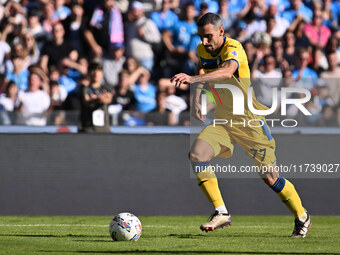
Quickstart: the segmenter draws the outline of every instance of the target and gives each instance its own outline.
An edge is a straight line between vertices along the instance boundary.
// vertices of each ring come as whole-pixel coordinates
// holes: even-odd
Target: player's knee
[[[194,150],[189,152],[189,157],[191,161],[195,162],[206,161],[210,161],[211,157],[204,152],[205,151],[199,150]]]
[[[189,153],[189,157],[191,161],[197,162],[200,161],[204,161],[199,159],[201,159],[201,155],[198,153],[191,151]]]

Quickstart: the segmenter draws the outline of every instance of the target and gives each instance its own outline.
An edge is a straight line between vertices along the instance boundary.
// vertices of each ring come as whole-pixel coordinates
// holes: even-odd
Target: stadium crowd
[[[54,125],[65,122],[65,115],[58,112],[80,111],[81,130],[94,125],[104,127],[110,124],[108,116],[121,113],[123,125],[185,125],[189,122],[180,118],[183,112],[188,111],[190,102],[189,88],[175,89],[170,83],[169,77],[179,72],[194,74],[198,60],[195,50],[201,38],[197,35],[196,19],[207,12],[218,13],[223,20],[226,36],[237,39],[242,43],[247,54],[256,96],[265,105],[272,106],[272,88],[299,87],[311,90],[312,99],[304,105],[313,115],[305,116],[295,107],[290,107],[286,115],[299,119],[299,125],[340,126],[340,32],[339,27],[340,1],[334,0],[193,0],[142,0],[138,1],[116,0],[1,0],[0,11],[0,117],[2,124],[46,125],[46,113],[57,112],[53,120]],[[13,111],[20,113],[16,119],[10,118],[5,114]],[[292,93],[291,97],[302,96]]]

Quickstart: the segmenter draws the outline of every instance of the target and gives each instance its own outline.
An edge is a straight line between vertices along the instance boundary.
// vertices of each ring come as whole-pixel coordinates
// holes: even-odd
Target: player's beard
[[[204,45],[206,52],[210,53],[214,53],[212,52],[214,51],[212,45],[206,45],[205,47]]]

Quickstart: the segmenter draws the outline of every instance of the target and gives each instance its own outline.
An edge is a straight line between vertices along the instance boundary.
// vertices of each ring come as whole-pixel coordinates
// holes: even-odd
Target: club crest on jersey
[[[230,53],[235,57],[237,57],[237,53],[238,52],[234,51]]]

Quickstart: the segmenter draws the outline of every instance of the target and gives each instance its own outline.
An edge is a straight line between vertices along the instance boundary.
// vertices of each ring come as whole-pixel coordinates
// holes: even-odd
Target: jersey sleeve
[[[196,51],[199,63],[202,64],[201,62],[201,58],[200,58],[202,55],[202,42],[201,42],[197,45],[196,50]]]
[[[234,43],[234,42],[225,46],[221,55],[222,61],[223,62],[229,61],[233,61],[237,62],[239,68],[241,64],[242,64],[244,55],[243,52],[244,54],[242,47],[240,43]]]

